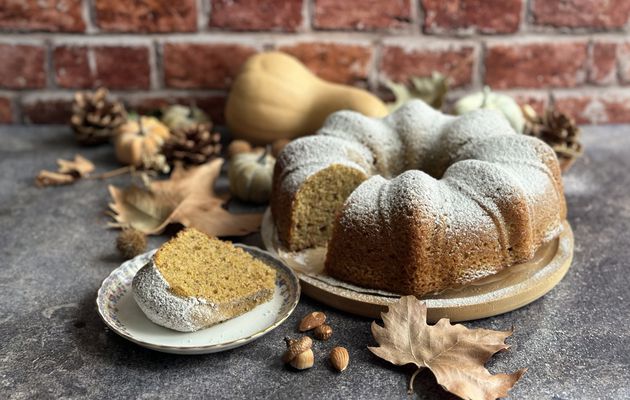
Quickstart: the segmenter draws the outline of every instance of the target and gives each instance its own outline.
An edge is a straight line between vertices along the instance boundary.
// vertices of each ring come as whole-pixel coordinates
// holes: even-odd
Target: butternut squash
[[[226,121],[234,138],[247,140],[255,144],[268,144],[279,139],[290,139],[314,133],[323,125],[325,119],[333,112],[345,109],[359,112],[367,116],[382,117],[388,113],[388,109],[380,99],[364,90],[357,88],[325,81],[317,77],[295,58],[280,52],[265,52],[249,57],[233,84],[227,102],[225,112]]]

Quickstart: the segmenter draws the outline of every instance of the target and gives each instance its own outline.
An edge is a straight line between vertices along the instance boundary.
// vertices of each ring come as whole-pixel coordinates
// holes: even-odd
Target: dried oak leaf
[[[35,183],[37,187],[41,187],[62,185],[69,184],[73,183],[76,179],[73,175],[66,174],[45,170],[41,170],[35,179]]]
[[[83,177],[94,171],[95,167],[93,163],[79,154],[76,154],[74,160],[57,159],[58,168],[58,172],[60,173],[73,175],[79,177]]]
[[[429,326],[426,321],[426,305],[412,296],[406,296],[390,307],[387,313],[382,313],[384,327],[379,326],[376,322],[372,322],[372,334],[381,347],[367,347],[370,351],[379,357],[396,365],[415,364],[418,368],[411,378],[409,388],[413,391],[413,381],[419,372],[426,367],[434,374],[438,383],[446,390],[464,399],[494,399],[507,396],[508,391],[520,378],[525,373],[526,369],[519,370],[512,374],[490,374],[484,365],[492,355],[499,351],[508,349],[509,345],[505,344],[505,339],[511,335],[512,331],[496,331],[484,329],[469,329],[460,324],[452,325],[448,319],[443,318],[433,326]]]
[[[148,234],[161,233],[168,224],[179,223],[188,227],[193,227],[210,235],[217,236],[233,236],[244,235],[258,230],[263,216],[259,213],[237,214],[229,212],[222,207],[229,196],[218,196],[213,189],[214,183],[220,172],[223,159],[218,159],[200,166],[186,169],[180,165],[176,166],[169,180],[153,181],[149,188],[145,189],[134,186],[125,189],[109,186],[109,191],[113,202],[109,204],[115,223],[109,223],[114,227],[123,227],[128,226]]]
[[[94,171],[95,167],[93,163],[79,154],[76,154],[74,160],[57,159],[58,169],[56,172],[47,170],[41,170],[35,180],[36,186],[40,187],[61,185],[73,183],[80,178],[86,176],[93,171]]]

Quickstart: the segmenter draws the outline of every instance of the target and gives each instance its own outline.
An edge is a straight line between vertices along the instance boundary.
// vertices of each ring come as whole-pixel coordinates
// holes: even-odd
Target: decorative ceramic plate
[[[290,316],[299,301],[300,295],[300,287],[298,279],[292,270],[271,254],[257,248],[239,244],[235,244],[275,269],[277,273],[276,287],[273,299],[238,317],[199,331],[188,333],[171,330],[155,324],[146,317],[134,300],[131,285],[136,272],[150,260],[155,250],[140,255],[124,263],[110,274],[103,282],[98,292],[97,301],[98,312],[107,326],[121,336],[144,347],[163,352],[181,354],[204,354],[222,351],[238,347],[261,337],[278,326]]]
[[[532,260],[522,264],[514,265],[496,274],[459,288],[447,289],[441,293],[421,298],[427,304],[427,319],[431,322],[435,322],[441,318],[448,318],[454,321],[464,321],[478,319],[497,315],[517,309],[541,297],[559,283],[569,269],[573,257],[574,243],[573,234],[570,226],[566,220],[559,236],[539,249]],[[338,309],[355,314],[379,319],[381,312],[387,311],[388,306],[398,300],[400,296],[394,293],[355,286],[335,279],[325,274],[324,267],[326,247],[310,249],[298,252],[292,252],[282,246],[278,239],[275,224],[268,208],[263,218],[261,234],[264,245],[270,252],[294,269],[301,281],[302,291],[309,296]]]

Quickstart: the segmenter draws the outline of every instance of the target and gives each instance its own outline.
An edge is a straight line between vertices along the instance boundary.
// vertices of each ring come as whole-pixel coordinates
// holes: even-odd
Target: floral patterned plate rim
[[[149,261],[156,250],[149,251],[125,262],[113,271],[103,282],[98,292],[96,302],[99,315],[107,326],[120,336],[144,347],[163,352],[181,354],[204,354],[222,351],[238,347],[257,339],[279,326],[289,317],[297,305],[300,297],[300,286],[296,274],[280,260],[269,253],[256,247],[239,244],[235,244],[275,269],[277,273],[276,289],[272,300],[238,317],[199,331],[187,333],[174,331],[157,325],[150,321],[136,304],[132,294],[131,283],[137,271]]]

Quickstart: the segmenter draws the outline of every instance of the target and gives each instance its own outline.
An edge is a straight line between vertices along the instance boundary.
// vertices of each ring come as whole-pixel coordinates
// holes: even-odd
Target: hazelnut
[[[299,325],[299,331],[302,332],[308,331],[318,327],[324,323],[326,319],[326,315],[322,312],[316,311],[317,312],[312,312],[306,315],[301,321]]]
[[[280,153],[283,149],[290,141],[291,140],[285,139],[279,139],[275,141],[272,143],[271,153],[275,158],[277,158]]]
[[[326,324],[323,324],[314,329],[314,335],[317,339],[325,341],[329,339],[332,335],[333,332],[332,327]]]
[[[331,364],[336,371],[340,372],[344,371],[347,367],[349,363],[349,354],[347,350],[343,347],[334,347],[331,351],[329,357]]]
[[[234,140],[228,145],[227,152],[228,157],[230,158],[237,154],[241,153],[250,152],[252,151],[252,148],[251,144],[246,141],[242,140]]]

